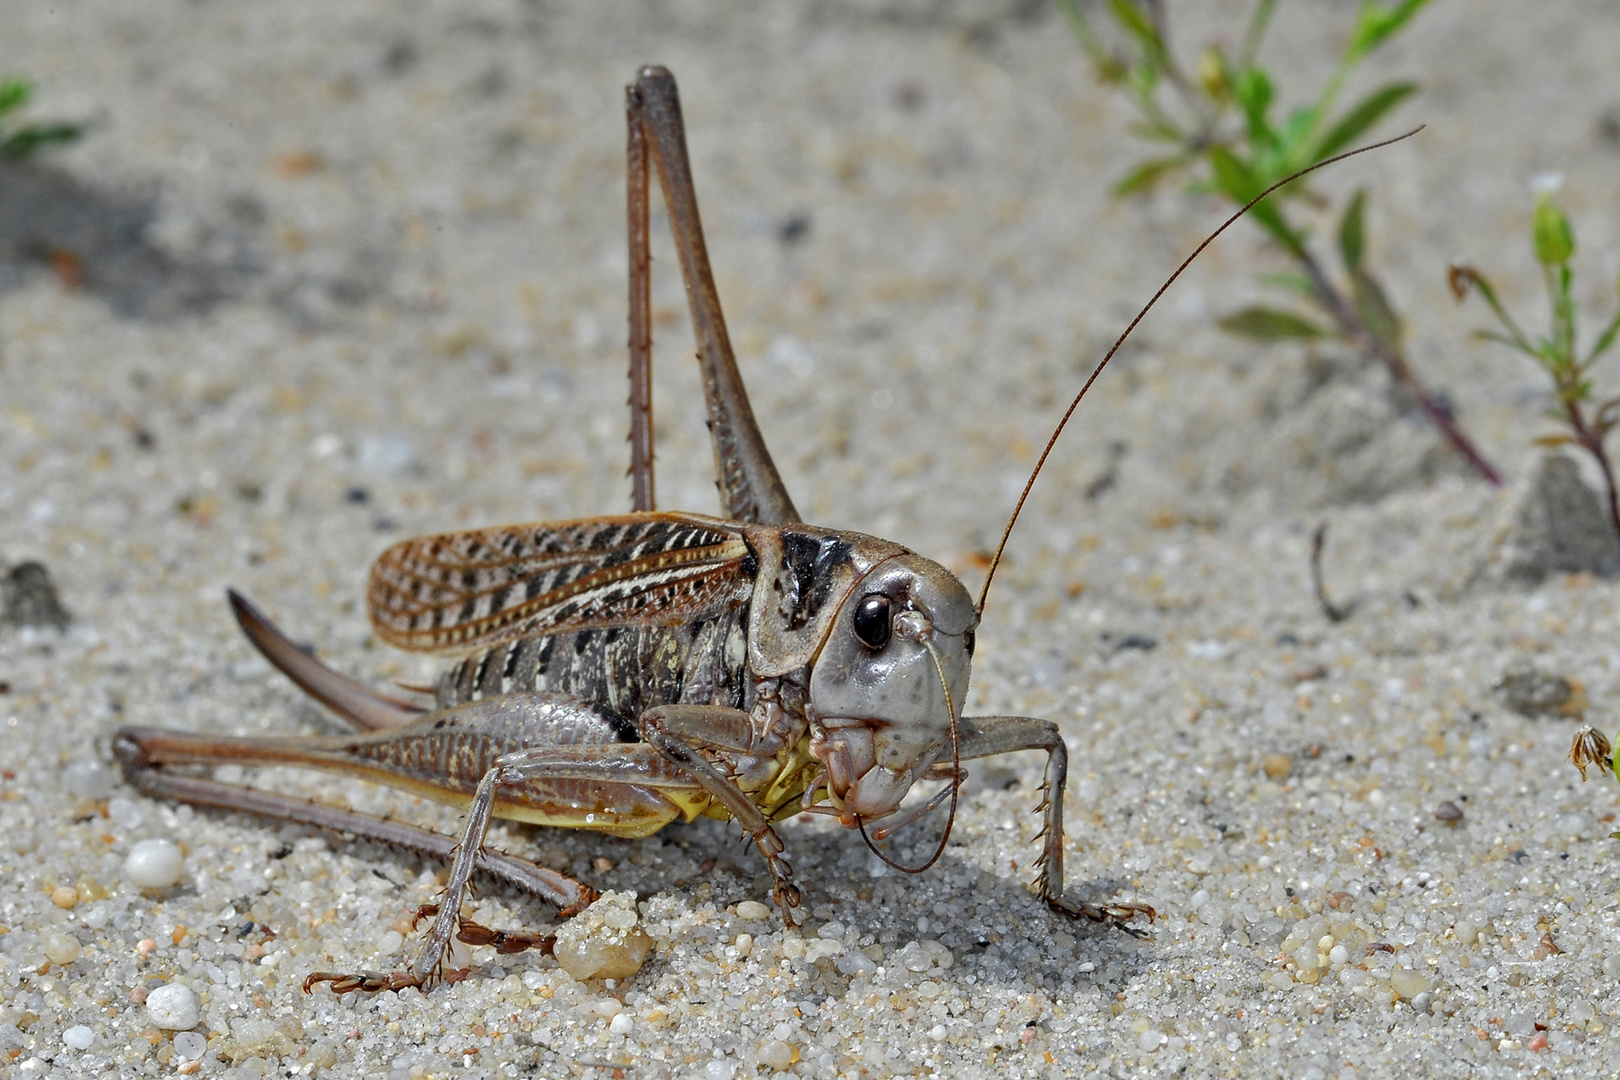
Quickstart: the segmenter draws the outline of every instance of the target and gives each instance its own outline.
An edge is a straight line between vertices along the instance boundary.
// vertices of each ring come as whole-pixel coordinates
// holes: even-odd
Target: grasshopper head
[[[967,590],[948,569],[919,556],[907,552],[884,560],[855,582],[836,613],[831,631],[813,666],[809,691],[813,730],[810,754],[826,766],[829,795],[848,826],[893,813],[911,787],[943,754],[948,760],[952,713],[959,715],[966,694],[977,614]]]

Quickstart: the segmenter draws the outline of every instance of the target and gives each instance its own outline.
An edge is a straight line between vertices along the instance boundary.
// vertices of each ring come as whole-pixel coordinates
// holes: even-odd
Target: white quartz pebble
[[[136,843],[131,849],[124,863],[124,875],[130,882],[140,888],[167,888],[179,882],[184,871],[184,857],[179,847],[171,841],[164,839],[148,839]]]
[[[199,1020],[200,1012],[199,1001],[195,992],[183,984],[170,983],[152,989],[148,994],[146,1005],[149,1017],[154,1026],[167,1030],[183,1030],[195,1027]]]
[[[176,1054],[184,1060],[191,1061],[200,1058],[207,1049],[207,1042],[203,1035],[197,1032],[187,1030],[177,1032],[173,1039],[173,1044]]]
[[[81,1051],[89,1049],[94,1040],[94,1032],[89,1026],[77,1025],[67,1028],[62,1034],[63,1044],[71,1049]]]
[[[108,798],[113,790],[114,777],[111,769],[95,757],[85,757],[71,762],[62,771],[61,778],[63,786],[69,793],[79,798],[100,800]]]
[[[744,900],[737,905],[736,912],[738,917],[746,921],[763,921],[769,917],[770,911],[764,904],[753,900]]]

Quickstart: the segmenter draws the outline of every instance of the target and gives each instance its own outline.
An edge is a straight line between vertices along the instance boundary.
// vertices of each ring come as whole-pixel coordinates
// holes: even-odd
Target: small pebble
[[[1262,761],[1263,770],[1270,779],[1277,780],[1283,779],[1289,776],[1292,770],[1292,759],[1287,755],[1275,753],[1265,755]]]
[[[54,931],[46,936],[44,944],[44,952],[47,958],[52,964],[60,966],[70,964],[79,958],[81,951],[79,943],[71,937]]]
[[[1159,1031],[1151,1028],[1142,1032],[1138,1038],[1138,1045],[1144,1053],[1156,1052],[1165,1041],[1165,1036]]]
[[[824,924],[818,931],[818,936],[823,939],[836,940],[842,939],[845,933],[845,927],[841,923],[834,921]]]
[[[746,921],[763,921],[769,918],[770,909],[762,903],[752,900],[746,900],[739,903],[736,908],[736,913],[738,917]]]
[[[108,816],[114,825],[123,830],[132,830],[138,828],[144,820],[144,816],[139,806],[132,800],[123,796],[115,796],[108,801]]]
[[[52,903],[59,908],[70,910],[78,904],[78,893],[74,887],[62,885],[52,890],[51,895]]]
[[[1452,801],[1446,800],[1438,804],[1434,809],[1433,814],[1435,818],[1449,825],[1455,826],[1463,820],[1464,816],[1463,811]]]
[[[579,915],[563,924],[557,931],[554,954],[560,966],[576,979],[626,979],[638,972],[653,948],[653,940],[638,926],[634,893],[609,891]]]
[[[791,1069],[796,1060],[793,1046],[781,1040],[769,1040],[761,1044],[757,1057],[758,1061],[774,1071],[783,1072]]]
[[[735,1074],[735,1063],[722,1059],[713,1059],[706,1064],[703,1076],[708,1080],[731,1080]]]
[[[171,841],[164,839],[141,840],[132,847],[124,863],[124,875],[131,883],[142,889],[158,889],[171,887],[179,882],[184,872],[184,857],[179,847]]]
[[[630,1033],[635,1025],[629,1013],[619,1013],[612,1018],[609,1024],[609,1031],[616,1035],[625,1035]]]
[[[97,758],[87,757],[70,762],[62,771],[61,778],[63,786],[70,794],[79,798],[95,800],[107,799],[113,790],[114,778],[112,770]]]
[[[149,1018],[155,1027],[167,1030],[186,1030],[196,1026],[200,1016],[199,1000],[195,992],[183,984],[169,983],[151,989],[147,997],[146,1006]]]
[[[184,1060],[193,1061],[199,1059],[207,1049],[207,1042],[205,1037],[196,1031],[181,1031],[176,1033],[173,1039],[173,1044],[176,1054]]]
[[[82,1051],[89,1049],[94,1040],[94,1032],[89,1026],[77,1025],[67,1028],[62,1035],[62,1040],[65,1046],[73,1050]]]
[[[1432,988],[1426,977],[1411,969],[1399,969],[1392,973],[1390,980],[1391,989],[1402,998],[1409,1001],[1419,994],[1427,992]]]

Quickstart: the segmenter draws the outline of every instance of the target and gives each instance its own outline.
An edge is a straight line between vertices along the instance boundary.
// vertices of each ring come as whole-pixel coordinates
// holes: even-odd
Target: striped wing
[[[584,628],[636,623],[673,624],[703,617],[751,587],[754,561],[737,522],[688,514],[647,513],[449,533],[412,539],[390,547],[373,564],[368,589],[369,615],[378,636],[394,646],[417,652],[463,652],[521,638]]]

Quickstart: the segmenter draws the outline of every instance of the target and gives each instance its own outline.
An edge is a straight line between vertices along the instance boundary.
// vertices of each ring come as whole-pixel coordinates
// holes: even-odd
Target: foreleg
[[[1068,900],[1063,894],[1063,803],[1067,773],[1067,747],[1056,725],[1047,719],[1011,716],[962,718],[960,756],[963,761],[1023,750],[1044,750],[1049,757],[1040,791],[1043,798],[1036,811],[1043,816],[1043,828],[1037,839],[1043,842],[1034,888],[1054,910],[1069,916],[1111,923],[1134,934],[1141,933],[1125,925],[1140,914],[1152,921],[1156,914],[1149,905],[1078,902]]]

